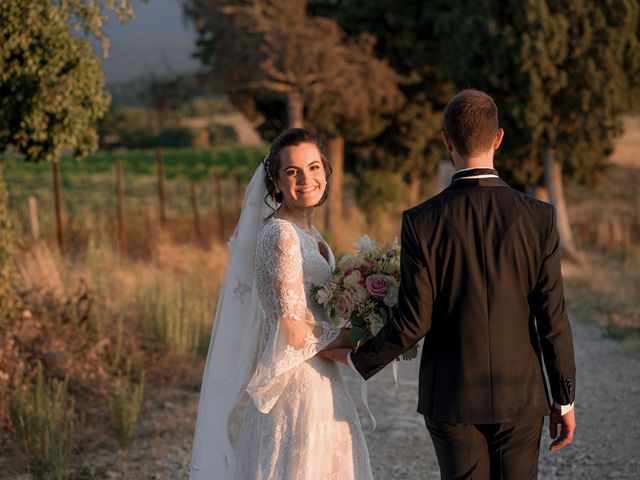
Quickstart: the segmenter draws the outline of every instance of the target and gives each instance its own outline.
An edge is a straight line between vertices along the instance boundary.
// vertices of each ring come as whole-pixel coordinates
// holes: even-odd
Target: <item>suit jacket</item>
[[[420,368],[418,412],[436,420],[469,423],[496,423],[549,414],[550,401],[543,371],[544,362],[553,401],[567,405],[574,401],[575,371],[572,332],[565,309],[560,264],[559,240],[553,206],[511,189],[499,178],[468,179],[463,176],[435,197],[403,213],[401,236],[401,278],[398,313],[372,338],[350,355],[353,365],[367,379],[424,337]]]

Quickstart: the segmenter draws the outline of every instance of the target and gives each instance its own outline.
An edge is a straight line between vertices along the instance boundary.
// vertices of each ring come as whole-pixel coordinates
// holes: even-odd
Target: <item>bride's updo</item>
[[[281,152],[286,148],[306,143],[310,143],[314,145],[318,148],[327,179],[331,176],[332,170],[327,157],[325,148],[317,135],[303,128],[289,128],[281,133],[274,141],[271,146],[268,155],[263,159],[263,163],[265,170],[265,180],[268,196],[278,203],[282,203],[283,199],[283,193],[278,190],[276,182],[280,170],[281,162]],[[322,204],[327,200],[329,189],[329,184],[327,183],[324,193],[318,205]]]

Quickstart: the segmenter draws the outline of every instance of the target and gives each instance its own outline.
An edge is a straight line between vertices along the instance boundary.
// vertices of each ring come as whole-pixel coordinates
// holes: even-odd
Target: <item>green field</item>
[[[198,179],[214,172],[224,177],[233,175],[248,180],[258,163],[266,153],[266,147],[220,147],[208,149],[187,148],[163,149],[164,171],[167,178],[181,177]],[[154,150],[133,150],[120,152],[99,152],[84,159],[78,160],[71,157],[63,157],[61,163],[63,172],[78,174],[104,173],[113,171],[115,159],[120,159],[126,172],[141,174],[156,174],[156,154]],[[5,175],[9,176],[42,174],[50,172],[50,165],[43,163],[34,163],[26,162],[17,156],[3,159]]]
[[[154,150],[147,151],[101,152],[82,160],[64,157],[60,165],[64,217],[71,230],[95,230],[101,222],[112,226],[116,213],[115,159],[122,160],[125,206],[125,214],[131,223],[145,222],[150,217],[157,217],[159,212],[156,155]],[[167,218],[189,219],[192,214],[190,194],[190,184],[195,181],[198,206],[206,229],[207,217],[212,215],[215,208],[214,177],[220,176],[224,211],[231,217],[236,213],[239,194],[266,152],[265,148],[253,147],[231,147],[211,149],[163,149],[166,208]],[[18,158],[4,158],[3,165],[4,177],[8,187],[10,209],[14,214],[19,232],[25,235],[29,229],[28,197],[33,196],[37,199],[42,236],[52,238],[54,234],[54,206],[51,165],[44,163],[30,163]]]

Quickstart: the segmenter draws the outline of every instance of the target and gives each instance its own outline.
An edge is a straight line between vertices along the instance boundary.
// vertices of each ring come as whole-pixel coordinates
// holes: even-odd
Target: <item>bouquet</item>
[[[329,310],[332,319],[339,326],[349,328],[350,338],[358,345],[365,339],[376,334],[398,309],[398,300],[400,265],[400,245],[396,237],[390,245],[384,244],[378,245],[365,234],[355,245],[356,250],[355,254],[347,254],[340,259],[328,284],[313,286],[316,302]],[[417,345],[402,355],[405,360],[417,357]]]

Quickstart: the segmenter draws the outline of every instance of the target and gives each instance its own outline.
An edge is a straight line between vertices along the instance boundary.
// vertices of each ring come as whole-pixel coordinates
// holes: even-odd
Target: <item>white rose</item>
[[[348,276],[344,278],[344,284],[346,287],[353,288],[357,285],[358,285],[361,280],[361,274],[359,270],[354,270]]]
[[[326,286],[323,286],[317,291],[316,296],[316,300],[318,304],[325,306],[327,305],[331,296],[331,292],[328,290]]]
[[[399,289],[397,284],[390,284],[385,296],[383,300],[384,304],[390,307],[397,305],[398,301],[398,295]]]
[[[352,254],[348,254],[346,255],[345,255],[339,260],[338,265],[342,270],[347,270],[350,268],[354,268],[355,266],[355,258]]]
[[[356,284],[353,288],[353,298],[357,305],[365,302],[369,297],[370,295],[366,288],[359,284]]]

